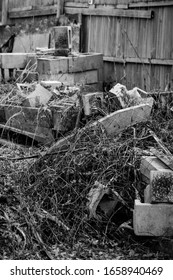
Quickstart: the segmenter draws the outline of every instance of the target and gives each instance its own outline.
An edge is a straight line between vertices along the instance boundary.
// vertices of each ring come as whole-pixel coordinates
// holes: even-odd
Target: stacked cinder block
[[[144,191],[144,203],[140,202],[139,200],[135,200],[133,220],[134,231],[136,235],[157,236],[173,236],[173,171],[171,170],[159,160],[155,157],[144,157],[141,162],[141,171],[143,178],[147,181],[148,185]]]
[[[103,78],[103,55],[96,53],[89,53],[85,54],[80,52],[79,54],[72,55],[67,57],[63,56],[49,56],[38,58],[37,65],[38,65],[37,69],[39,76],[40,81],[47,80],[54,81],[59,81],[67,85],[89,85],[93,86],[97,90],[102,90]]]

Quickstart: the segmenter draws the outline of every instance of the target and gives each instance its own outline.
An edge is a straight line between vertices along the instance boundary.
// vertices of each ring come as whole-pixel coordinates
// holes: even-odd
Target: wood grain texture
[[[143,10],[127,10],[103,8],[90,9],[84,8],[78,8],[76,11],[76,8],[71,8],[65,7],[65,12],[68,14],[73,14],[80,13],[84,15],[101,16],[110,16],[123,17],[142,18],[146,18],[150,19],[152,16],[152,15],[151,11]]]
[[[1,3],[2,7],[1,16],[0,22],[1,20],[1,25],[6,25],[7,24],[8,16],[8,8],[9,0],[2,0],[2,5]]]

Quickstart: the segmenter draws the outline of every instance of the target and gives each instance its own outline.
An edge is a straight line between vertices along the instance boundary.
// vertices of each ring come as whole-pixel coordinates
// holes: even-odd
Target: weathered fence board
[[[103,53],[104,57],[104,64],[105,80],[108,82],[125,82],[130,88],[134,85],[141,87],[147,90],[158,89],[164,90],[167,85],[173,87],[173,35],[172,31],[173,21],[173,1],[171,0],[118,0],[95,0],[93,5],[89,5],[87,0],[64,0],[64,9],[67,14],[82,14],[82,33],[81,50],[84,52],[92,52]],[[57,15],[58,0],[9,0],[9,15],[15,23],[15,18],[22,16],[26,17],[50,14]],[[21,12],[14,9],[18,9],[22,7]]]

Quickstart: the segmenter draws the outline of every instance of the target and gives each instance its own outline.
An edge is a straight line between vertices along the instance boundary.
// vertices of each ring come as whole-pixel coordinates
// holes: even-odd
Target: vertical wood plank
[[[64,14],[64,0],[57,0],[57,15],[56,16],[58,20],[60,16],[60,15]]]
[[[7,24],[8,16],[8,1],[10,0],[2,0],[2,25],[6,25]]]

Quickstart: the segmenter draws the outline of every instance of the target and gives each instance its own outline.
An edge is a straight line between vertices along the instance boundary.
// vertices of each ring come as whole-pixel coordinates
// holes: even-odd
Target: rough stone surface
[[[150,174],[150,181],[151,189],[150,193],[151,197],[151,202],[154,203],[164,202],[167,203],[173,203],[173,171],[169,170],[165,169],[167,170],[162,169],[164,170],[155,171],[151,171]]]

